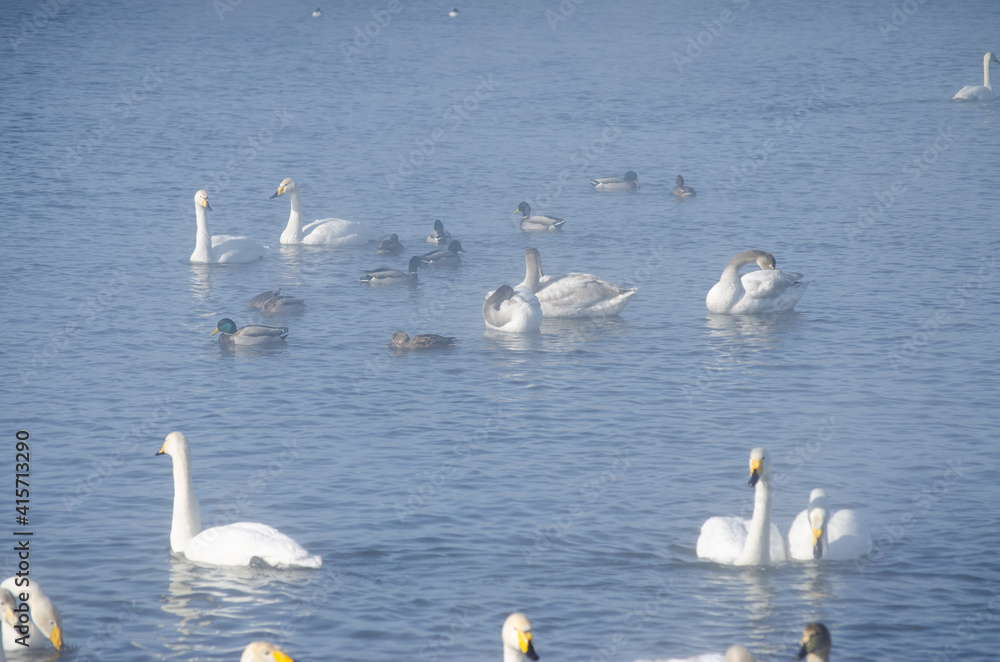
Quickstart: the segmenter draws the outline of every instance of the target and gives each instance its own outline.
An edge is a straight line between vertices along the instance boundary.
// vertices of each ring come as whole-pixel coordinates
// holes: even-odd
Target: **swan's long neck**
[[[528,658],[518,649],[505,645],[504,648],[504,662],[527,662]]]
[[[769,478],[766,474],[760,478],[755,488],[755,495],[753,516],[748,531],[748,536],[742,553],[736,565],[770,565],[771,496]]]
[[[523,284],[535,294],[538,290],[539,283],[541,272],[540,260],[537,252],[528,251],[526,254],[526,274]]]
[[[212,262],[212,247],[210,233],[207,220],[207,216],[205,208],[196,203],[196,217],[197,225],[195,249],[191,257],[191,261],[196,262]]]
[[[991,63],[990,53],[987,53],[984,57],[984,86],[989,89],[991,89],[990,74],[990,61]]]
[[[200,508],[193,492],[189,449],[185,449],[173,459],[174,497],[172,521],[170,538],[172,551],[179,553],[183,551],[189,540],[201,532]]]
[[[300,243],[302,231],[301,210],[301,199],[300,194],[297,188],[293,188],[289,193],[291,210],[288,222],[280,238],[280,243],[285,244],[293,244]]]

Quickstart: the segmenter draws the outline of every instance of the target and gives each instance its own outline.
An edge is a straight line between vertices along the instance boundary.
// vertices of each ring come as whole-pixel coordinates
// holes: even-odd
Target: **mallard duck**
[[[256,641],[248,645],[244,650],[240,658],[240,662],[295,662],[290,656],[270,642]]]
[[[377,245],[377,254],[395,255],[403,252],[404,246],[399,242],[397,234],[393,233],[387,238],[383,240]]]
[[[426,349],[447,347],[453,345],[454,337],[446,337],[435,334],[421,334],[411,337],[402,331],[398,331],[393,334],[390,344],[386,347],[404,350],[415,349]]]
[[[385,285],[407,283],[415,283],[417,280],[417,271],[421,264],[421,256],[413,256],[409,262],[408,273],[386,267],[365,271],[359,281],[372,285]]]
[[[28,593],[28,639],[31,650],[42,651],[50,643],[57,651],[62,649],[62,624],[61,615],[58,609],[41,589],[34,577],[30,577],[30,584],[19,584],[19,578],[11,576],[0,583],[0,592],[10,593],[10,599],[22,593]],[[7,599],[4,599],[5,614],[1,627],[2,649],[26,651],[25,647],[17,643],[14,639],[23,637],[25,633],[14,630],[15,622],[11,622],[6,615]]]
[[[206,211],[212,210],[209,204],[208,195],[205,190],[198,190],[194,197],[197,227],[196,236],[196,245],[189,262],[206,264],[245,263],[253,262],[263,258],[266,248],[244,236],[218,235],[210,236]]]
[[[302,205],[300,191],[294,179],[287,178],[282,181],[277,190],[270,198],[274,199],[287,193],[290,197],[291,209],[288,223],[280,238],[281,245],[297,244],[347,246],[352,245],[363,245],[378,239],[379,233],[375,230],[357,222],[334,218],[316,220],[303,226],[301,218]]]
[[[695,196],[696,194],[695,190],[691,187],[684,184],[684,180],[682,176],[678,175],[676,179],[676,186],[672,194],[680,198],[691,197]]]
[[[512,333],[529,333],[537,331],[540,327],[543,317],[542,311],[538,300],[530,289],[522,285],[513,288],[508,285],[503,285],[497,289],[488,293],[483,305],[483,314],[487,329]]]
[[[857,558],[867,553],[870,545],[869,536],[853,510],[844,509],[833,512],[829,508],[824,490],[818,489],[811,490],[808,507],[797,515],[788,531],[789,555],[796,560],[826,559],[831,560],[847,560]]]
[[[829,662],[830,651],[832,646],[832,639],[829,631],[823,623],[815,622],[805,626],[796,660],[804,659],[808,662]]]
[[[278,315],[298,313],[303,312],[306,307],[304,299],[298,298],[288,295],[282,295],[280,287],[278,289],[261,293],[253,298],[250,302],[250,307],[261,311],[267,315]]]
[[[965,101],[978,100],[987,100],[993,98],[993,92],[990,79],[990,62],[1000,62],[993,52],[987,52],[983,57],[984,81],[983,85],[964,86],[953,98],[953,100]]]
[[[248,325],[238,329],[235,322],[228,318],[223,318],[218,323],[216,328],[210,335],[220,334],[220,346],[262,347],[278,346],[283,344],[289,332],[288,327],[275,327],[259,325]]]
[[[449,232],[445,230],[443,224],[439,219],[434,222],[434,230],[430,233],[426,239],[427,243],[434,245],[443,245],[448,244],[451,240],[451,236]]]
[[[528,248],[525,253],[526,267],[526,278],[521,284],[529,288],[538,299],[544,317],[562,318],[603,317],[619,314],[639,289],[622,287],[586,273],[571,273],[559,275],[543,275],[539,252],[534,248]]]
[[[638,190],[640,187],[636,172],[631,170],[625,173],[624,177],[608,177],[591,179],[590,182],[596,191],[625,191]]]
[[[710,290],[705,300],[709,312],[727,314],[750,314],[788,311],[792,309],[807,288],[808,282],[801,282],[802,274],[777,270],[774,256],[765,251],[749,250],[740,253],[733,257],[726,266],[718,282]],[[761,270],[748,272],[741,277],[739,271],[742,266],[757,263]]]
[[[520,226],[522,231],[546,231],[559,230],[566,220],[557,217],[541,215],[532,215],[529,203],[525,202],[521,202],[515,212],[520,212],[522,215]]]
[[[449,243],[448,249],[441,249],[429,252],[420,257],[422,266],[458,266],[462,263],[458,252],[466,252],[458,240],[454,240]]]

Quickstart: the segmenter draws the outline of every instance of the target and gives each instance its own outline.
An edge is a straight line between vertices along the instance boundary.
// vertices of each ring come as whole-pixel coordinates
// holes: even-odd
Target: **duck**
[[[174,495],[170,542],[172,552],[182,555],[190,561],[201,565],[247,567],[253,565],[264,565],[274,568],[320,568],[323,560],[317,555],[311,555],[294,540],[269,525],[253,522],[239,522],[202,530],[199,505],[193,493],[190,445],[185,436],[177,430],[167,435],[161,448],[155,455],[169,455],[173,460]]]
[[[755,658],[746,647],[740,644],[734,644],[728,648],[724,655],[715,653],[708,653],[685,658],[672,658],[665,660],[647,661],[641,660],[637,662],[755,662]]]
[[[458,8],[454,8],[449,12],[448,16],[453,18],[459,16],[459,12]]]
[[[288,327],[275,327],[260,325],[249,325],[239,328],[231,318],[223,318],[218,323],[216,329],[212,331],[210,335],[220,334],[219,341],[222,347],[231,347],[235,346],[263,348],[283,345],[289,332]]]
[[[294,662],[294,660],[286,653],[270,642],[260,641],[256,641],[249,644],[243,651],[239,662]]]
[[[194,197],[197,227],[196,236],[196,246],[190,258],[190,263],[207,264],[236,264],[253,262],[262,259],[267,249],[263,246],[244,236],[217,235],[210,236],[206,211],[212,211],[207,191],[202,189],[197,191]]]
[[[402,331],[398,331],[393,334],[390,344],[386,347],[400,350],[421,349],[425,349],[449,347],[454,344],[455,337],[447,337],[435,334],[421,334],[411,337]]]
[[[711,517],[703,525],[695,547],[698,558],[728,565],[751,566],[764,566],[784,563],[787,559],[784,540],[776,526],[771,521],[771,468],[769,456],[762,447],[752,449],[750,456],[750,474],[749,485],[755,489],[753,516],[751,520],[734,517]]]
[[[539,301],[530,289],[522,285],[513,288],[508,285],[503,285],[495,290],[488,293],[483,305],[483,315],[487,329],[509,333],[531,333],[539,330],[543,317]]]
[[[304,299],[281,294],[281,288],[270,291],[264,292],[254,297],[249,304],[252,309],[257,309],[267,315],[279,315],[299,313],[303,312],[306,307]]]
[[[749,314],[779,312],[791,310],[807,288],[809,282],[801,282],[802,274],[777,270],[774,256],[766,251],[750,250],[736,254],[727,264],[718,282],[710,290],[706,298],[706,306],[711,313],[728,314]],[[739,271],[744,265],[757,263],[761,270],[749,272],[740,277]]]
[[[832,645],[831,635],[827,627],[822,622],[814,622],[806,625],[803,632],[799,650],[795,659],[800,660],[804,659],[808,662],[828,662]]]
[[[523,662],[527,660],[536,661],[539,657],[534,649],[530,620],[522,613],[518,612],[509,615],[504,622],[501,635],[503,646],[503,656],[504,662]]]
[[[321,17],[322,13],[321,9],[317,7],[312,13],[312,17],[317,18]]]
[[[953,100],[961,101],[988,100],[993,97],[993,92],[990,79],[990,62],[996,62],[1000,63],[993,52],[987,52],[983,58],[984,81],[983,85],[977,85],[965,86],[958,91],[953,98]]]
[[[303,244],[310,245],[349,246],[363,245],[378,239],[380,233],[358,222],[334,218],[316,220],[303,226],[301,219],[302,202],[299,187],[293,178],[285,178],[270,199],[289,194],[291,210],[287,225],[280,237],[280,244],[285,245]]]
[[[807,508],[797,515],[788,531],[789,556],[797,560],[848,560],[860,557],[869,552],[869,537],[854,510],[844,509],[833,512],[829,509],[825,491],[818,488],[811,491]]]
[[[676,186],[672,193],[676,196],[680,198],[693,197],[697,195],[695,191],[692,187],[684,185],[684,178],[679,174],[676,179]]]
[[[31,648],[42,648],[50,645],[58,651],[62,649],[62,621],[60,612],[33,578],[19,577],[12,576],[0,582],[0,592],[6,592],[14,602],[10,609],[16,609],[17,599],[22,593],[27,593],[29,614],[27,641],[31,644]],[[0,630],[2,641],[2,648],[6,650],[26,650],[15,640],[26,635],[22,632],[13,629],[17,622],[13,614],[6,614],[8,599],[5,595],[3,601],[5,614]]]
[[[377,254],[394,255],[402,253],[404,249],[404,247],[399,241],[397,234],[393,233],[387,238],[382,240],[377,247]]]
[[[618,315],[625,307],[639,289],[622,287],[586,273],[571,273],[559,275],[543,275],[539,251],[535,248],[529,248],[525,250],[526,270],[525,280],[520,284],[531,290],[538,299],[544,317],[562,318],[605,317]]]
[[[466,252],[458,240],[452,240],[447,249],[440,249],[426,253],[420,257],[422,266],[458,266],[462,263],[458,252]]]
[[[532,215],[530,206],[528,202],[522,201],[514,212],[520,212],[522,216],[520,223],[520,227],[522,231],[550,231],[559,230],[565,222],[565,220],[557,217],[541,215]]]
[[[414,256],[409,260],[408,274],[398,270],[384,267],[371,270],[365,271],[359,281],[373,285],[389,285],[407,283],[415,283],[417,280],[417,270],[422,264],[420,256]]]
[[[624,177],[608,177],[591,179],[590,182],[593,186],[594,190],[603,191],[626,191],[639,190],[640,186],[636,171],[631,170],[625,173]]]
[[[445,230],[442,222],[439,219],[434,221],[434,230],[426,237],[426,242],[433,245],[444,245],[449,243],[452,238],[449,232]]]

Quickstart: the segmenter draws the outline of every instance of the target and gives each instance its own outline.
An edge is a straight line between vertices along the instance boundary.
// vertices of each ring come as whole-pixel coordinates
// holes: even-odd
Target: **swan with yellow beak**
[[[523,662],[527,660],[534,661],[540,659],[534,650],[532,639],[531,624],[527,617],[522,613],[512,613],[505,621],[502,630],[502,637],[504,653],[504,662]]]

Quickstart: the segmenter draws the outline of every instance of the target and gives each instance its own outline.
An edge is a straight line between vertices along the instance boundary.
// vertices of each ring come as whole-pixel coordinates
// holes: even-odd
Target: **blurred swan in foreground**
[[[754,506],[752,520],[747,520],[737,517],[711,517],[703,525],[697,542],[696,553],[699,558],[730,565],[768,565],[782,563],[787,559],[784,541],[777,527],[771,523],[771,477],[770,460],[764,449],[759,447],[752,450],[750,456],[750,474],[749,485],[755,489]]]
[[[847,560],[857,558],[867,553],[869,549],[869,538],[854,511],[846,509],[830,512],[825,491],[817,488],[811,491],[808,507],[797,515],[788,532],[789,553],[791,558],[799,560],[825,559],[832,560]]]
[[[591,179],[590,182],[596,191],[625,191],[638,190],[640,187],[636,172],[631,170],[625,173],[624,177],[608,177]]]
[[[777,270],[774,256],[767,252],[758,250],[749,250],[737,254],[727,264],[719,280],[710,290],[706,298],[707,309],[712,313],[735,314],[747,314],[791,311],[809,284],[801,281],[801,274]],[[740,267],[754,263],[758,264],[762,270],[749,272],[740,277]]]
[[[294,662],[294,660],[272,643],[261,641],[256,641],[248,645],[244,650],[240,658],[240,662]]]
[[[378,238],[379,232],[357,222],[334,218],[316,220],[303,226],[301,218],[302,205],[299,187],[293,178],[287,178],[282,181],[277,190],[269,199],[273,199],[287,193],[290,198],[291,211],[287,225],[280,238],[280,243],[284,245],[297,244],[338,246],[363,245]]]
[[[684,178],[679,174],[676,179],[676,186],[672,193],[676,196],[681,198],[694,197],[696,194],[695,190],[691,187],[684,184]]]
[[[300,313],[304,311],[306,307],[304,299],[281,294],[281,288],[262,293],[254,297],[249,304],[251,308],[259,310],[267,315],[278,315]]]
[[[531,290],[538,299],[544,317],[562,318],[603,317],[619,314],[638,290],[638,288],[627,288],[609,282],[590,274],[580,273],[571,273],[559,275],[544,275],[542,271],[540,255],[536,248],[529,248],[525,250],[526,270],[525,280],[520,284]]]
[[[531,623],[523,613],[513,613],[508,616],[502,627],[503,658],[505,662],[524,662],[528,660],[534,661],[540,659],[534,650]]]
[[[984,81],[983,85],[976,85],[966,86],[959,90],[953,98],[953,100],[965,101],[978,100],[988,100],[993,98],[993,92],[990,79],[990,62],[1000,62],[993,52],[987,52],[983,58]]]
[[[253,522],[240,522],[202,530],[199,505],[193,493],[191,460],[189,443],[182,433],[176,431],[169,434],[157,455],[170,455],[173,465],[174,495],[170,543],[173,553],[182,554],[190,561],[202,564],[224,566],[246,566],[262,564],[276,568],[319,568],[323,563],[319,556],[311,555],[290,537],[265,524]]]
[[[13,600],[15,604],[10,605],[11,610],[16,609],[17,597],[22,593],[28,593],[30,597],[27,601],[29,612],[27,639],[23,639],[31,644],[31,649],[43,650],[50,643],[57,651],[62,649],[62,619],[59,611],[33,578],[15,577],[11,576],[0,583],[0,592],[8,592],[9,598],[5,595],[2,600],[4,608],[4,615],[0,633],[2,640],[2,649],[25,651],[25,647],[17,643],[16,639],[23,638],[26,634],[13,629],[18,623],[16,614],[7,612],[8,600]]]
[[[754,657],[744,645],[736,644],[729,647],[724,655],[715,653],[703,654],[685,658],[672,658],[665,660],[641,660],[636,662],[755,662]]]
[[[210,335],[220,334],[219,340],[220,346],[227,347],[239,346],[244,347],[254,347],[261,348],[282,346],[290,330],[286,327],[275,327],[260,325],[249,325],[239,328],[231,318],[223,318],[218,323],[216,329],[212,331]]]
[[[196,209],[196,245],[189,262],[196,263],[216,264],[233,263],[248,263],[261,259],[266,249],[261,245],[244,236],[217,235],[210,236],[206,211],[212,210],[209,204],[208,195],[205,190],[198,190],[194,197]]]
[[[808,662],[829,662],[830,651],[832,646],[831,634],[825,625],[819,622],[809,623],[804,629],[796,661],[804,659]]]
[[[548,231],[559,230],[566,220],[557,217],[542,215],[532,215],[530,205],[526,202],[521,202],[515,212],[520,212],[522,216],[520,223],[520,227],[522,231]]]

